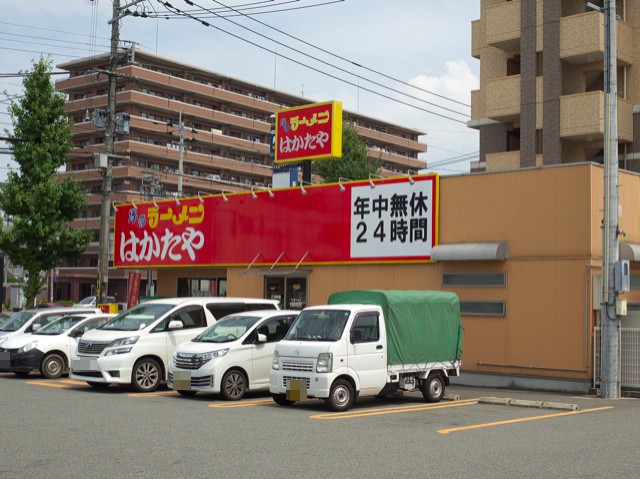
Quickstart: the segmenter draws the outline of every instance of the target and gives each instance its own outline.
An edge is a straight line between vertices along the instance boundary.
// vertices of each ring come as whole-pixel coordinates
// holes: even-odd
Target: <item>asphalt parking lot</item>
[[[34,373],[26,379],[0,373],[0,399],[2,403],[0,473],[1,478],[146,478],[183,477],[195,478],[228,477],[321,478],[337,474],[349,477],[571,477],[636,477],[640,462],[637,451],[640,435],[640,399],[605,400],[590,396],[461,387],[447,389],[449,400],[434,404],[426,404],[419,393],[383,399],[362,398],[346,413],[328,413],[321,401],[311,400],[288,407],[276,406],[266,393],[254,393],[237,402],[223,401],[219,396],[202,394],[186,399],[166,388],[151,394],[139,394],[121,386],[99,391],[72,379],[46,380]]]

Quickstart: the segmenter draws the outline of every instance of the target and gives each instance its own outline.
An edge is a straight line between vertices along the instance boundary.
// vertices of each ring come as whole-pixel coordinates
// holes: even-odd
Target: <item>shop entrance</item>
[[[307,276],[284,275],[286,276],[265,276],[265,289],[264,298],[269,299],[278,300],[281,309],[299,310],[304,309],[307,305],[308,285]]]

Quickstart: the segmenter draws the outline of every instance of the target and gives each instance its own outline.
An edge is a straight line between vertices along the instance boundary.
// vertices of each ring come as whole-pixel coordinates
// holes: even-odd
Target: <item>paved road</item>
[[[420,395],[413,394],[381,400],[363,398],[346,414],[328,414],[320,401],[310,401],[289,407],[277,407],[265,394],[253,394],[239,402],[226,402],[211,394],[184,398],[167,389],[153,395],[134,394],[127,388],[112,387],[102,392],[70,379],[46,380],[35,374],[26,379],[0,373],[1,430],[0,449],[0,478],[225,478],[246,477],[269,478],[391,478],[417,477],[472,478],[579,478],[596,477],[618,478],[637,477],[640,466],[640,399],[604,400],[590,397],[457,387],[447,390],[460,399],[432,405],[424,403]],[[490,397],[543,401],[577,405],[579,410],[546,409],[478,403],[478,399]]]

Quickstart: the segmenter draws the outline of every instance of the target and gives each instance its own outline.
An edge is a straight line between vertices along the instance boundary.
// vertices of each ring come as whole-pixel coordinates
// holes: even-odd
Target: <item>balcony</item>
[[[564,96],[560,99],[560,134],[561,138],[574,141],[585,141],[602,140],[604,136],[604,92],[597,91]],[[618,127],[618,139],[629,142],[633,140],[633,115],[631,102],[618,97],[618,113],[617,117]]]
[[[488,81],[486,85],[485,112],[487,118],[502,121],[514,121],[520,114],[520,75],[512,75],[514,76],[502,77]]]
[[[595,11],[561,18],[560,49],[560,56],[562,60],[572,64],[580,64],[596,62],[603,63],[605,42],[604,15]],[[617,30],[617,46],[619,63],[629,65],[633,62],[633,28],[624,22],[618,21],[616,26]]]
[[[508,2],[492,6],[486,9],[486,39],[488,45],[505,50],[513,50],[519,48],[521,33],[521,4],[520,0],[514,0]]]
[[[476,20],[471,22],[472,28],[472,33],[471,37],[472,41],[471,50],[471,54],[473,58],[480,59],[480,55],[481,49],[483,45],[482,43],[481,28],[481,22],[478,20]]]

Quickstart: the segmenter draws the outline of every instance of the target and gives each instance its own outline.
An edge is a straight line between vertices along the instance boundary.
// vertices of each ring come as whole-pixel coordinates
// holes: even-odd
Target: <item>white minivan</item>
[[[276,343],[283,339],[300,311],[278,311],[256,311],[234,314],[225,317],[193,339],[178,346],[169,364],[168,386],[184,396],[193,396],[199,391],[215,393],[221,393],[226,400],[240,400],[248,390],[269,390],[269,375]]]
[[[49,323],[64,316],[83,314],[96,314],[101,313],[101,310],[96,308],[87,308],[80,311],[76,308],[68,307],[61,307],[59,308],[48,308],[25,310],[17,312],[0,324],[0,346],[11,337],[24,333],[30,333],[37,330]]]
[[[85,334],[79,343],[77,353],[71,360],[70,378],[86,381],[92,387],[106,387],[113,383],[131,385],[135,391],[148,392],[155,391],[167,376],[168,363],[178,345],[193,338],[225,315],[254,310],[278,310],[278,302],[273,300],[246,298],[214,297],[170,298],[147,301],[119,314],[104,325]]]
[[[87,331],[104,324],[116,314],[99,314],[83,312],[74,315],[64,316],[47,324],[33,333],[25,333],[10,337],[0,347],[0,372],[12,372],[19,376],[27,376],[30,372],[39,370],[42,375],[49,379],[59,378],[68,368],[70,358],[75,354],[79,338]]]

